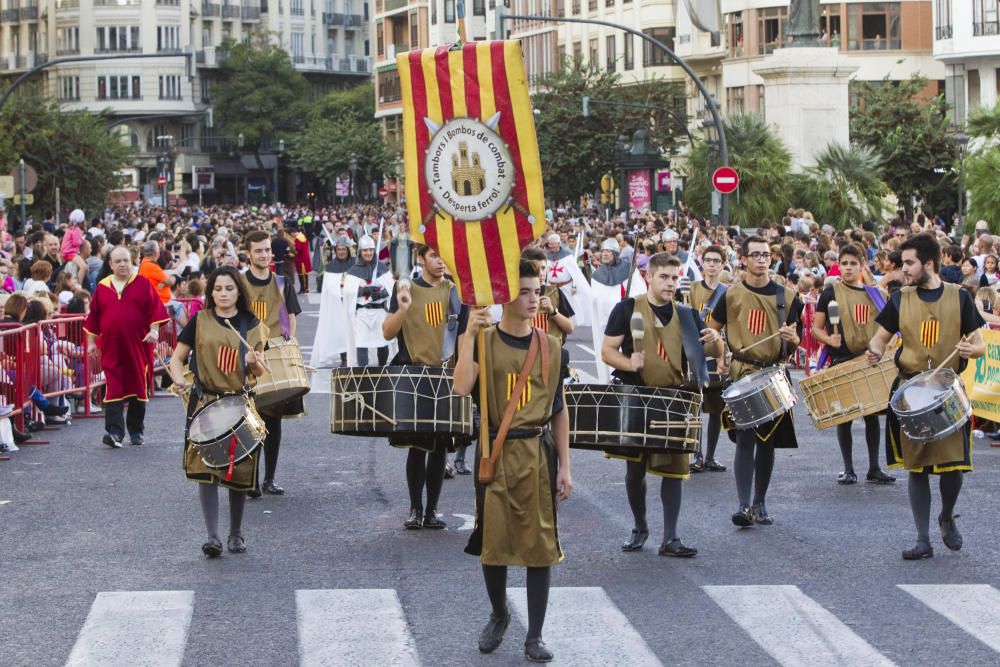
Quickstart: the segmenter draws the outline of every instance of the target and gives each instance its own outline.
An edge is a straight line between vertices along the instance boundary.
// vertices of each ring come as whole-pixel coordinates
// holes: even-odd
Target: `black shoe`
[[[253,489],[246,492],[248,498],[253,499],[258,499],[262,496],[262,492],[260,486],[255,486]]]
[[[843,472],[838,476],[837,483],[841,485],[851,485],[857,483],[857,475],[853,472]]]
[[[214,558],[220,556],[223,551],[223,546],[220,540],[213,538],[202,545],[202,550],[205,555],[210,558]]]
[[[913,548],[902,551],[902,558],[905,560],[916,560],[932,558],[934,554],[933,549],[929,544],[918,542]]]
[[[439,518],[435,509],[428,509],[424,516],[422,527],[428,529],[436,529],[438,530],[446,528],[446,523]]]
[[[42,413],[47,417],[60,417],[65,416],[69,409],[68,406],[59,406],[51,403],[49,406],[41,409]]]
[[[692,456],[689,467],[690,472],[695,473],[701,473],[704,469],[704,461],[702,456],[700,453],[696,453]]]
[[[541,639],[528,639],[525,643],[524,653],[526,658],[531,662],[543,663],[550,662],[554,657],[553,652],[549,650]]]
[[[943,541],[949,550],[953,551],[957,551],[961,549],[963,545],[963,540],[962,536],[958,530],[955,520],[961,515],[953,515],[950,520],[946,520],[939,514],[938,520],[942,538]]]
[[[866,476],[866,481],[882,484],[892,484],[896,482],[896,478],[888,474],[881,470],[878,470],[874,472],[869,472]]]
[[[649,532],[648,529],[633,529],[629,539],[621,545],[621,550],[625,552],[630,552],[640,550],[642,549],[649,536]]]
[[[122,441],[116,436],[110,433],[105,433],[102,439],[102,443],[112,448],[122,448]]]
[[[12,431],[13,437],[15,444],[25,442],[31,439],[31,435],[20,431],[12,427]]]
[[[759,525],[772,525],[774,522],[773,518],[768,514],[764,503],[761,502],[754,505],[751,509],[754,522]]]
[[[662,544],[658,551],[658,555],[663,556],[683,558],[691,558],[697,555],[698,551],[696,548],[688,547],[678,538],[667,543]]]
[[[704,465],[705,470],[713,472],[725,472],[728,468],[717,460],[712,458],[710,459],[706,459]]]
[[[230,553],[245,553],[247,550],[245,539],[240,535],[229,535],[227,542],[227,548]]]
[[[488,622],[481,632],[479,639],[479,651],[483,653],[491,653],[498,648],[502,641],[505,632],[510,622],[511,617],[509,611],[506,611],[502,618],[498,618],[495,614],[491,613],[490,618]]]
[[[404,527],[411,530],[420,529],[423,525],[422,509],[414,508],[410,512],[408,519],[404,521]]]
[[[283,488],[275,484],[273,480],[264,480],[261,486],[262,492],[267,494],[274,495],[284,495],[285,492]]]
[[[733,524],[741,528],[753,526],[754,522],[752,511],[749,505],[742,505],[737,513],[734,513],[731,518]]]
[[[455,477],[456,471],[454,467],[450,464],[446,463],[444,470],[444,479],[451,479]]]
[[[44,429],[44,424],[34,420],[26,419],[25,423],[25,427],[27,431],[32,433],[40,431]]]
[[[459,475],[469,475],[473,472],[468,467],[463,459],[456,459],[454,462],[454,466],[455,472]]]
[[[140,446],[144,445],[144,438],[142,434],[134,434],[130,436],[130,444],[133,446]]]

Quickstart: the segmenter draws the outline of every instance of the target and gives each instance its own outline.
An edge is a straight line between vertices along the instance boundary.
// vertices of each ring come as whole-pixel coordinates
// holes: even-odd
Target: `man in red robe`
[[[101,442],[113,448],[121,448],[126,428],[132,445],[143,445],[145,404],[148,400],[151,383],[153,361],[152,344],[157,344],[159,324],[170,320],[161,300],[149,282],[134,275],[129,252],[125,247],[115,247],[108,258],[113,273],[100,281],[92,297],[90,313],[84,324],[87,340],[88,355],[93,359],[100,357],[106,380],[105,409],[105,434]],[[125,417],[125,402],[128,401],[127,424]]]
[[[295,262],[296,268],[299,278],[299,294],[308,293],[308,284],[309,274],[312,270],[309,245],[306,235],[300,230],[293,234],[295,251]]]

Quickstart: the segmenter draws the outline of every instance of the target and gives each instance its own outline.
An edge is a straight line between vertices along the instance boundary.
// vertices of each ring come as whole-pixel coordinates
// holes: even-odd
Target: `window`
[[[203,25],[202,32],[202,46],[206,48],[212,46],[212,31],[210,25]]]
[[[59,76],[59,99],[66,101],[76,101],[80,99],[80,93],[79,76]]]
[[[900,49],[900,3],[865,3],[848,5],[848,50],[877,50]],[[992,2],[994,7],[993,20],[996,21],[996,0],[982,0],[986,3]]]
[[[615,6],[615,1],[617,0],[605,0],[605,7],[612,8]]]
[[[294,62],[299,63],[304,63],[304,32],[291,32],[291,50]]]
[[[944,39],[952,37],[951,0],[935,0],[935,10],[936,22],[935,35],[936,39]]]
[[[376,55],[379,59],[385,54],[385,42],[383,24],[382,20],[381,21],[376,22]]]
[[[971,69],[967,71],[968,103],[968,107],[970,110],[981,105],[981,90],[979,70]]]
[[[588,0],[588,11],[591,13],[596,13],[598,6],[598,0]]]
[[[290,11],[291,15],[298,16],[304,16],[303,0],[290,0]]]
[[[998,23],[998,0],[973,0],[973,33],[975,36],[988,35],[997,35],[1000,31],[1000,23]]]
[[[414,10],[409,13],[409,32],[410,48],[417,48],[419,45],[419,23],[418,12]]]
[[[820,40],[825,45],[839,48],[841,44],[841,18],[839,13],[831,15],[824,14],[820,19],[820,31],[821,35]]]
[[[180,138],[177,145],[184,146],[190,146],[194,136],[195,125],[192,123],[186,123],[181,125],[180,132]]]
[[[112,100],[141,99],[141,77],[137,75],[103,75],[97,77],[97,100]]]
[[[483,0],[473,0],[473,16],[485,16],[486,12],[485,1]]]
[[[581,0],[572,0],[571,7],[571,11],[573,15],[581,15]]]
[[[623,36],[624,56],[624,69],[627,71],[634,69],[634,35],[628,33]]]
[[[211,100],[212,86],[212,80],[208,78],[202,77],[200,81],[201,95],[201,102],[204,104],[210,104]]]
[[[158,52],[172,52],[180,50],[180,26],[157,26],[157,48]]]
[[[644,58],[643,63],[645,67],[654,66],[663,66],[673,64],[671,58],[665,53],[648,42],[644,42]],[[663,27],[644,30],[645,34],[661,42],[672,51],[674,48],[674,39],[676,32],[675,27]]]
[[[615,35],[608,35],[606,38],[606,66],[609,71],[615,71],[616,67],[616,52]]]
[[[401,98],[401,92],[399,75],[397,70],[395,68],[387,70],[381,71],[377,73],[379,103],[387,103],[398,102]]]
[[[757,86],[758,102],[758,106],[757,111],[761,117],[766,119],[765,88],[762,84]]]
[[[166,100],[181,100],[180,75],[161,75],[159,78],[159,98]]]
[[[729,115],[743,114],[745,112],[744,87],[731,87],[726,89],[727,97],[727,103],[726,114]]]
[[[588,63],[591,68],[598,68],[598,38],[593,38],[589,40],[589,54]]]
[[[758,46],[757,53],[762,55],[771,53],[782,44],[785,26],[787,19],[787,7],[773,7],[758,10],[757,28],[758,32]]]
[[[578,62],[582,61],[583,55],[582,46],[582,42],[578,41],[573,43],[573,56],[575,61]]]
[[[79,26],[72,26],[74,27],[57,28],[57,51],[59,55],[70,54],[74,54],[79,52]]]
[[[455,23],[456,19],[455,4],[455,0],[444,0],[444,23]]]
[[[430,22],[432,25],[436,25],[438,20],[437,16],[438,14],[437,10],[438,0],[430,0],[431,10],[431,15]]]
[[[743,12],[735,12],[728,15],[729,56],[736,58],[744,56],[744,39],[743,16]]]
[[[97,26],[95,37],[95,52],[99,53],[118,52],[136,52],[141,51],[139,26]]]

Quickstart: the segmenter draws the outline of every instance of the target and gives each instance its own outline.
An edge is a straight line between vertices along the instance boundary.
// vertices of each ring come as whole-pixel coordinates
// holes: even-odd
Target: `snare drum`
[[[757,371],[738,380],[723,391],[722,398],[728,407],[737,430],[746,430],[772,421],[792,409],[796,402],[795,394],[782,366],[777,366]]]
[[[266,365],[271,369],[258,378],[255,390],[257,408],[264,408],[282,404],[301,397],[310,391],[310,382],[298,342],[294,338],[286,340],[282,337],[269,339],[264,355]]]
[[[958,431],[967,423],[972,414],[972,405],[965,392],[960,376],[950,369],[943,368],[924,372],[903,383],[892,396],[890,405],[898,420],[901,430],[913,443],[924,443],[941,440]]]
[[[862,417],[885,411],[888,405],[892,384],[898,372],[893,358],[890,354],[874,366],[870,366],[864,356],[828,368],[800,381],[799,385],[804,395],[807,409],[817,428],[824,429]]]
[[[405,366],[334,368],[331,378],[331,432],[345,435],[368,436],[387,436],[402,433],[420,433],[444,436],[473,436],[473,413],[471,396],[459,397],[452,393],[453,369],[413,365]]]
[[[689,452],[697,452],[701,438],[701,396],[696,393],[666,388],[626,385],[582,384],[569,384],[564,387],[565,402],[569,417],[569,439],[571,448],[599,450],[624,449],[639,451],[671,450]]]
[[[263,441],[266,434],[264,423],[253,404],[240,394],[226,394],[202,406],[193,416],[187,428],[186,438],[198,453],[205,465],[211,468],[224,468],[241,461],[251,455]]]

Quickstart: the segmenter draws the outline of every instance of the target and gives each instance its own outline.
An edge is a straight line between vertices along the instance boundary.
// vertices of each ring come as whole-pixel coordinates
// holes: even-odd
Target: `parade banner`
[[[986,354],[978,359],[971,360],[962,376],[966,391],[973,406],[973,412],[975,416],[995,421],[1000,423],[1000,331],[982,328],[981,332],[987,348]]]
[[[403,129],[406,200],[412,239],[435,249],[444,260],[456,282],[462,302],[473,306],[506,303],[516,297],[520,251],[545,231],[545,215],[541,171],[533,114],[520,47],[517,41],[479,41],[414,51],[397,56],[403,104]]]
[[[629,207],[632,209],[643,209],[649,207],[651,203],[651,190],[650,175],[648,170],[633,170],[628,173],[628,187]]]

